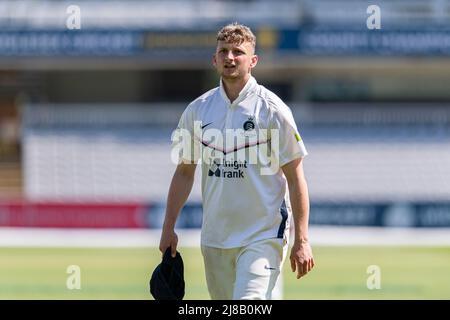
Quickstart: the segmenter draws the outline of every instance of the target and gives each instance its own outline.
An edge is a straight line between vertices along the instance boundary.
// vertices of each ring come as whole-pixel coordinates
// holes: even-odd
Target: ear
[[[217,54],[213,54],[212,59],[212,63],[215,68],[217,64],[216,55]]]
[[[257,55],[253,55],[251,58],[250,68],[254,68],[257,64],[258,60],[259,59]]]

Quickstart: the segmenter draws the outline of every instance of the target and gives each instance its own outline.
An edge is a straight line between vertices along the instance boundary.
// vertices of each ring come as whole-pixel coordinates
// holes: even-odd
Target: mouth
[[[224,68],[226,69],[230,69],[230,70],[235,68],[237,66],[233,65],[225,65]]]

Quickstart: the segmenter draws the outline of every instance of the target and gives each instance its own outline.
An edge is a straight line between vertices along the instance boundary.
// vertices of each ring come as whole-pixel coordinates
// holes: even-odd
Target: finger
[[[171,254],[172,258],[175,258],[176,256],[176,245],[177,244],[173,243],[171,245]]]
[[[303,273],[303,265],[299,262],[297,262],[297,279],[300,279],[303,275],[304,271]]]
[[[315,259],[311,258],[310,263],[310,270],[312,270],[314,266],[314,260]]]
[[[162,254],[164,254],[165,250],[166,252],[167,246],[165,246],[161,244],[160,243],[159,249]]]
[[[306,275],[309,271],[309,262],[308,260],[304,262],[303,263],[303,275]]]
[[[305,276],[308,272],[308,261],[304,261],[302,264],[303,269],[302,267],[303,272],[302,276]]]
[[[290,260],[291,264],[291,268],[292,272],[295,272],[296,270],[296,265],[295,258],[294,260],[291,256]]]
[[[303,263],[304,271],[304,275],[306,275],[309,271],[310,270],[309,265],[309,260],[308,260]]]
[[[163,248],[161,251],[161,257],[163,260],[166,251],[169,246],[165,246],[161,248]]]

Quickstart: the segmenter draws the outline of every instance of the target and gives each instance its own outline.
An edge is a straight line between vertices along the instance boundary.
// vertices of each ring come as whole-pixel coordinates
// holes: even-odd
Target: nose
[[[225,58],[228,62],[228,60],[233,60],[234,58],[233,52],[232,51],[228,51],[225,57]]]

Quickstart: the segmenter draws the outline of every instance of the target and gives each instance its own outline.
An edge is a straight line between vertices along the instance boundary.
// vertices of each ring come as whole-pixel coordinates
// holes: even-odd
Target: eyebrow
[[[218,51],[227,50],[231,50],[243,52],[247,52],[243,49],[241,48],[232,48],[230,49],[226,47],[220,47],[219,46]]]

